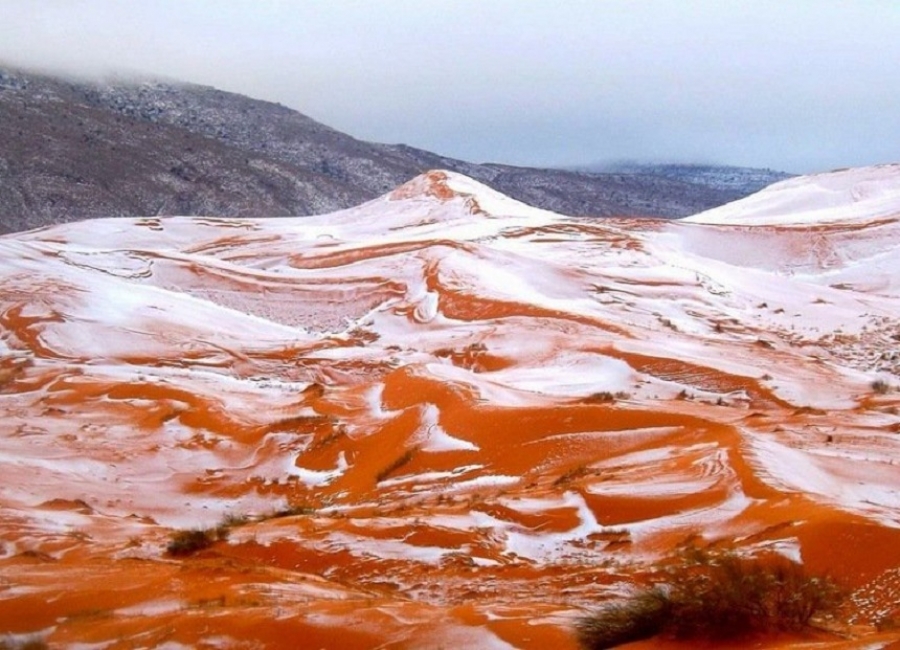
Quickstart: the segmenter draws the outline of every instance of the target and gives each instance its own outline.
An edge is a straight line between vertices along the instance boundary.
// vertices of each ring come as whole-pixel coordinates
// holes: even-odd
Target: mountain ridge
[[[623,162],[581,166],[572,168],[576,170],[615,173],[655,175],[666,178],[713,187],[724,190],[730,190],[752,194],[774,183],[796,176],[797,175],[767,168],[762,168],[694,163],[651,163]]]
[[[0,136],[6,144],[0,154],[0,191],[6,199],[0,207],[0,232],[11,232],[74,219],[107,216],[177,214],[250,217],[319,214],[353,206],[376,197],[430,169],[447,169],[465,174],[523,202],[560,213],[577,215],[682,217],[739,198],[740,192],[646,174],[602,174],[465,162],[408,146],[365,142],[342,133],[287,107],[195,84],[136,80],[97,82],[61,79],[0,66]]]

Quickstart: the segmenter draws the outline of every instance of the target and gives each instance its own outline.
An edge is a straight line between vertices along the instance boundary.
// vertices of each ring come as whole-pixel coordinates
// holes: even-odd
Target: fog
[[[284,104],[362,139],[404,143],[463,159],[534,165],[573,165],[617,160],[726,163],[804,172],[900,160],[900,3],[890,0],[697,1],[639,0],[568,0],[554,4],[535,0],[341,0],[292,2],[271,0],[159,0],[137,3],[114,0],[0,0],[0,62],[91,77],[116,71],[159,76],[211,85]]]

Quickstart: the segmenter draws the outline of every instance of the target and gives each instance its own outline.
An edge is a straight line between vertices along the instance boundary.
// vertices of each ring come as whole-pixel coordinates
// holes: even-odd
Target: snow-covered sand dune
[[[732,225],[774,225],[791,226],[858,222],[864,224],[886,218],[900,218],[900,164],[888,164],[877,166],[845,169],[808,176],[800,176],[776,183],[744,199],[685,218],[684,222]]]
[[[686,543],[778,552],[836,574],[867,603],[853,621],[878,624],[888,605],[866,586],[885,583],[900,560],[900,397],[898,228],[900,165],[788,180],[743,201],[680,222],[576,219],[530,208],[457,174],[433,171],[370,203],[327,216],[264,220],[164,218],[98,220],[0,237],[0,452],[5,478],[0,497],[0,627],[15,633],[39,632],[60,644],[248,644],[294,648],[288,638],[327,648],[422,647],[573,648],[569,626],[582,607],[611,596]],[[231,536],[192,558],[177,559],[163,552],[173,529],[214,526],[231,516]],[[819,647],[858,647],[855,641],[825,641]]]

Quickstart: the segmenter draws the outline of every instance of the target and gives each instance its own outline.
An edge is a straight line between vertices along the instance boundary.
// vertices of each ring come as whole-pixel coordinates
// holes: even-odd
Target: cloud
[[[803,171],[892,160],[900,135],[900,71],[900,6],[891,0],[851,3],[828,0],[773,1],[713,0],[679,3],[656,0],[568,0],[555,6],[536,0],[331,0],[327,2],[278,2],[270,0],[120,2],[116,0],[0,0],[0,60],[91,76],[118,70],[152,73],[211,85],[283,103],[361,138],[406,143],[465,158],[529,164],[567,164],[610,159],[702,160],[766,166]]]

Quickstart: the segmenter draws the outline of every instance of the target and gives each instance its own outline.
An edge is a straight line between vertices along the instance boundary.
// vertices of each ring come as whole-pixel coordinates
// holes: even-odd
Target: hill
[[[357,205],[380,195],[429,169],[443,168],[462,173],[529,204],[566,214],[596,216],[685,216],[744,196],[732,188],[711,187],[657,175],[627,173],[597,174],[464,162],[410,147],[364,142],[328,127],[286,107],[199,85],[156,81],[110,81],[102,83],[67,80],[0,67],[0,195],[0,232],[11,232],[73,220],[108,216],[203,215],[230,217],[260,217],[318,214]]]
[[[601,164],[582,167],[580,171],[590,171],[602,173],[616,173],[654,176],[693,184],[706,188],[749,195],[759,191],[772,184],[792,177],[792,174],[770,169],[732,166],[724,165],[618,163],[620,164]]]
[[[689,217],[686,222],[731,225],[773,225],[796,226],[841,222],[862,225],[897,215],[900,207],[900,164],[889,164],[860,168],[846,169],[790,179],[774,184],[759,192],[742,200]]]

